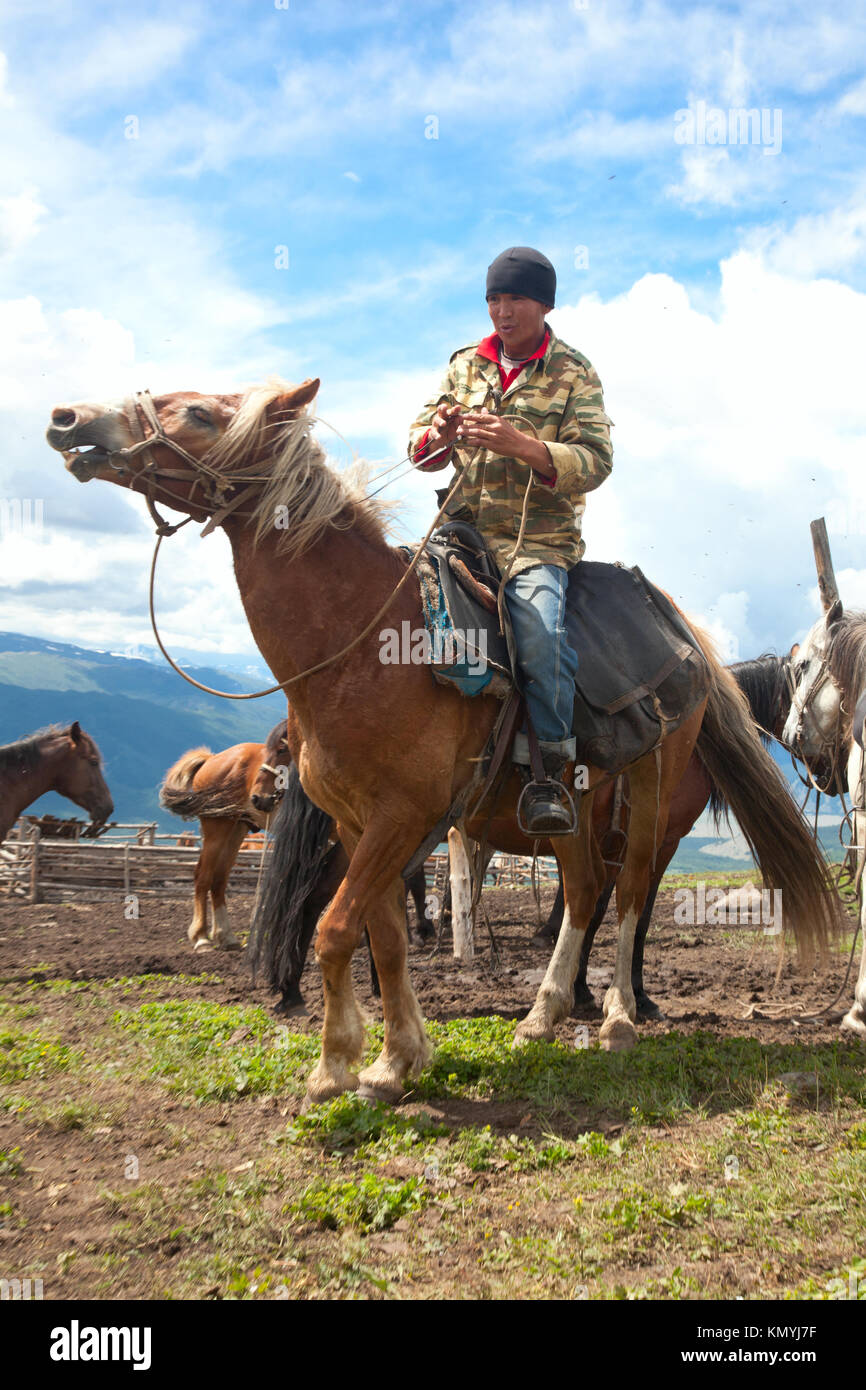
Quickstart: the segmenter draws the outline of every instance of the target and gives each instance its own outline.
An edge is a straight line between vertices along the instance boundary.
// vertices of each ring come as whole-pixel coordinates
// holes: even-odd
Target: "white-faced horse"
[[[791,655],[793,693],[791,709],[781,738],[807,765],[815,782],[832,795],[848,788],[853,805],[853,847],[858,860],[860,919],[863,943],[854,1003],[842,1022],[842,1028],[866,1039],[866,896],[863,889],[863,861],[866,854],[866,781],[864,775],[863,729],[855,727],[854,713],[866,690],[866,612],[843,612],[841,602],[836,599]]]

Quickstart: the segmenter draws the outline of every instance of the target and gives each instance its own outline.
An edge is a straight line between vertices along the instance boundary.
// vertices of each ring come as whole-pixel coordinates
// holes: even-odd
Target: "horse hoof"
[[[525,1019],[517,1028],[511,1045],[512,1050],[516,1050],[531,1042],[540,1041],[552,1042],[555,1038],[555,1030],[551,1027],[544,1027],[536,1022]]]
[[[593,994],[586,984],[575,985],[570,1013],[574,1017],[593,1016],[601,1013],[601,1006],[597,1004]]]
[[[617,1018],[605,1023],[601,1029],[600,1042],[605,1051],[618,1052],[631,1050],[636,1045],[637,1035],[634,1026],[629,1020],[622,1018]]]
[[[309,1011],[303,999],[284,1004],[281,1003],[276,1006],[274,1012],[279,1016],[285,1018],[305,1018],[309,1017]]]
[[[665,1015],[656,1003],[647,995],[640,995],[636,997],[636,1016],[639,1021],[665,1021]]]
[[[311,1106],[325,1103],[347,1093],[357,1092],[359,1083],[357,1074],[347,1070],[343,1072],[321,1078],[313,1076],[309,1081],[302,1106],[302,1113],[306,1112]]]
[[[379,1103],[392,1106],[399,1104],[406,1092],[402,1087],[391,1087],[384,1084],[362,1083],[356,1092],[358,1099],[372,1104]]]
[[[213,950],[213,947],[209,941],[204,939],[199,939],[193,943],[193,950],[196,952],[208,952]]]
[[[862,1039],[866,1039],[866,1020],[856,1005],[845,1015],[840,1025],[841,1032],[852,1034]]]

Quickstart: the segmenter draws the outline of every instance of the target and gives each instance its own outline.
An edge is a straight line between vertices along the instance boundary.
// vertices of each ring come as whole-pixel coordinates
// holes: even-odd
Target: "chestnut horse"
[[[0,747],[0,842],[4,839],[22,810],[47,792],[55,791],[89,812],[94,829],[105,823],[114,811],[112,798],[101,771],[102,759],[96,743],[76,721],[66,728],[56,725],[38,731],[15,742]]]
[[[200,820],[202,844],[195,870],[194,913],[187,935],[195,951],[209,949],[209,944],[224,950],[238,950],[241,944],[230,926],[226,904],[226,885],[248,829],[263,829],[285,786],[286,765],[289,756],[285,719],[272,729],[265,743],[243,743],[214,754],[205,746],[186,752],[168,771],[160,791],[160,804],[181,818]],[[208,931],[208,899],[212,903],[213,924]]]
[[[318,391],[318,380],[295,386],[273,380],[244,394],[216,395],[183,392],[152,398],[144,392],[120,405],[92,402],[56,407],[46,436],[80,482],[96,478],[144,493],[163,535],[160,503],[226,532],[232,549],[236,579],[255,642],[292,704],[287,737],[307,795],[336,821],[351,863],[319,926],[316,949],[325,985],[321,1056],[308,1081],[308,1099],[317,1102],[360,1087],[362,1095],[394,1102],[431,1057],[431,1046],[408,972],[401,871],[436,824],[477,795],[481,762],[498,714],[498,701],[484,694],[472,699],[433,683],[423,665],[383,665],[379,633],[382,626],[424,628],[421,595],[405,554],[387,543],[380,506],[329,466],[306,410]],[[695,746],[754,848],[765,883],[785,892],[786,917],[806,961],[834,935],[839,919],[826,868],[752,724],[744,698],[702,634],[694,633],[706,661],[707,693],[657,750],[630,765],[631,826],[624,866],[617,880],[619,935],[614,979],[605,999],[601,1041],[608,1050],[631,1047],[636,1039],[631,969],[635,928],[647,895],[653,859],[667,826],[671,798]],[[564,879],[566,918],[535,1003],[516,1031],[515,1043],[554,1038],[557,1023],[569,1012],[582,941],[606,874],[592,826],[593,793],[606,774],[590,765],[576,832],[556,839],[555,851]],[[384,1043],[380,1055],[358,1075],[365,1034],[349,968],[366,922],[383,993]],[[497,846],[519,838],[514,819],[520,776],[510,768],[492,816],[477,806],[466,831]]]
[[[303,790],[296,768],[291,768],[285,795],[272,825],[273,849],[264,875],[260,900],[250,936],[249,951],[254,981],[261,970],[271,988],[281,995],[274,1011],[289,1016],[307,1013],[300,985],[308,952],[319,918],[341,884],[350,862],[330,816],[317,808]],[[409,936],[408,896],[414,900],[417,938],[422,945],[433,937],[435,930],[426,910],[426,878],[423,864],[407,881],[406,930]],[[371,982],[374,995],[381,995],[374,959],[371,952]]]
[[[639,1018],[662,1018],[659,1008],[646,992],[643,975],[644,949],[659,885],[683,837],[687,836],[708,804],[718,824],[725,808],[698,753],[694,752],[672,798],[667,830],[658,851],[647,897],[636,928],[631,980]],[[728,667],[748,701],[751,714],[766,744],[771,737],[780,739],[791,701],[786,674],[789,660],[768,652],[752,660],[735,663]],[[595,1002],[587,983],[587,971],[594,938],[605,915],[616,880],[624,835],[627,831],[627,805],[620,807],[617,827],[612,824],[615,812],[613,784],[598,791],[593,814],[596,831],[609,845],[607,881],[597,903],[584,940],[574,992],[575,1012],[593,1010]],[[564,903],[561,883],[547,922],[536,937],[556,939],[562,918]]]

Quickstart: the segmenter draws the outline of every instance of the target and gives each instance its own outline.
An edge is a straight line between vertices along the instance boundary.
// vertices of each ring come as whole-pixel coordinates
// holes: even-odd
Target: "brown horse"
[[[263,880],[261,900],[250,942],[254,969],[262,968],[270,985],[282,995],[276,1011],[293,1014],[303,1010],[300,980],[317,921],[341,883],[350,862],[340,842],[334,843],[333,820],[312,805],[293,773],[272,829],[275,845]],[[672,796],[667,830],[658,850],[647,898],[636,929],[632,966],[632,981],[638,1020],[663,1016],[644,988],[643,970],[645,942],[660,882],[681,841],[708,805],[718,821],[725,808],[697,752],[693,752],[684,776]],[[606,912],[622,861],[628,829],[629,795],[626,777],[618,786],[611,781],[598,788],[593,805],[593,827],[603,852],[608,875],[586,932],[574,992],[574,1014],[582,1015],[596,1008],[586,977],[593,941]],[[791,700],[786,673],[789,660],[770,653],[728,667],[749,702],[750,711],[764,741],[780,736]],[[546,925],[536,933],[536,939],[556,940],[563,919],[564,897],[561,881]],[[410,882],[421,924],[424,899],[423,868],[418,888]],[[450,886],[447,882],[442,912],[450,912]],[[549,841],[539,841],[538,853],[553,854]],[[433,934],[422,930],[421,939]]]
[[[89,812],[94,829],[102,825],[113,814],[114,805],[101,771],[102,759],[96,743],[76,722],[67,727],[51,726],[0,748],[0,842],[4,839],[22,810],[47,792],[55,791]]]
[[[187,935],[195,951],[208,949],[210,944],[224,950],[239,950],[241,944],[230,926],[226,904],[226,885],[248,829],[263,829],[286,784],[283,777],[289,756],[286,734],[286,719],[272,729],[266,742],[238,744],[215,754],[205,746],[188,751],[168,771],[160,791],[160,804],[182,818],[200,820],[202,847],[195,869],[194,914]],[[212,905],[212,926],[208,931],[208,899]]]
[[[649,891],[636,928],[631,978],[639,1018],[661,1018],[660,1009],[646,992],[643,975],[644,948],[660,883],[683,837],[687,835],[708,805],[718,824],[725,808],[698,754],[694,752],[672,798],[667,829],[658,851],[651,877]],[[593,1010],[595,1002],[587,983],[587,971],[594,938],[604,917],[615,884],[628,824],[628,788],[624,787],[617,807],[614,784],[608,784],[597,792],[593,813],[594,825],[605,849],[607,879],[586,932],[575,985],[574,1002],[576,1011]],[[766,744],[771,737],[780,738],[791,701],[787,678],[788,659],[768,653],[751,660],[735,663],[728,668],[748,701],[751,714]],[[538,938],[557,938],[564,907],[561,883],[546,926],[536,934]]]
[[[430,1043],[408,973],[401,871],[436,824],[477,787],[480,762],[500,709],[496,700],[483,694],[472,701],[432,682],[422,664],[382,665],[381,626],[423,629],[422,600],[404,554],[387,543],[378,506],[330,468],[303,412],[317,394],[318,380],[293,387],[275,381],[241,395],[143,395],[118,407],[93,402],[55,408],[47,438],[81,482],[96,477],[146,494],[152,511],[160,503],[224,529],[232,547],[236,577],[254,640],[291,700],[288,740],[307,794],[335,819],[351,861],[347,874],[320,923],[316,948],[324,983],[323,1050],[307,1086],[314,1102],[360,1087],[365,1095],[394,1101],[431,1056]],[[626,861],[617,881],[619,937],[614,979],[605,999],[601,1042],[611,1050],[635,1044],[635,1003],[630,978],[635,928],[647,896],[652,862],[667,828],[670,800],[695,747],[754,847],[765,883],[785,892],[786,918],[807,960],[839,924],[826,872],[780,776],[756,735],[744,698],[703,635],[696,633],[708,670],[706,695],[657,751],[630,765],[631,817]],[[592,827],[593,792],[605,774],[590,766],[577,831],[554,845],[565,886],[566,918],[534,1007],[517,1029],[516,1041],[554,1038],[556,1025],[568,1012],[584,934],[604,880],[604,865]],[[350,963],[366,922],[382,988],[385,1046],[360,1076],[354,1069],[364,1045],[363,1021],[352,987]],[[488,819],[491,844],[512,841],[520,778],[511,772],[491,818],[482,806],[466,830],[480,839]]]

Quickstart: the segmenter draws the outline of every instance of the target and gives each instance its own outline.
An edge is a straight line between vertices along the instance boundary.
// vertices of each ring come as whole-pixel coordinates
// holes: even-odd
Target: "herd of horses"
[[[161,537],[172,532],[157,509],[161,504],[228,535],[243,603],[254,639],[289,703],[279,748],[267,755],[261,745],[246,766],[256,776],[206,798],[210,757],[197,750],[181,759],[166,780],[165,803],[222,823],[211,860],[219,866],[250,821],[253,781],[270,778],[258,792],[271,808],[279,757],[290,767],[273,827],[271,865],[253,941],[253,955],[289,1003],[313,930],[325,990],[321,1056],[307,1084],[311,1102],[356,1089],[363,1096],[395,1102],[430,1057],[430,1044],[408,972],[403,871],[445,817],[457,818],[467,838],[510,852],[556,854],[565,908],[548,967],[532,1008],[516,1029],[515,1044],[550,1038],[586,986],[585,965],[594,932],[614,890],[619,925],[614,976],[604,1000],[600,1043],[612,1051],[634,1045],[637,1009],[653,1012],[643,984],[643,946],[659,879],[681,839],[705,807],[735,815],[767,888],[783,890],[785,925],[794,936],[804,967],[825,959],[845,920],[827,865],[763,740],[775,736],[803,762],[809,778],[835,792],[847,785],[853,800],[854,853],[866,851],[863,749],[854,711],[866,685],[866,616],[846,613],[832,594],[801,649],[724,668],[705,633],[689,624],[706,669],[704,695],[657,748],[621,770],[617,782],[591,766],[576,833],[533,846],[519,833],[514,814],[521,783],[506,765],[494,788],[482,784],[500,704],[485,694],[471,700],[433,681],[422,665],[382,666],[377,626],[424,625],[420,595],[406,551],[388,544],[378,501],[330,466],[312,431],[317,380],[295,387],[273,380],[243,394],[138,396],[118,405],[89,402],[55,408],[46,437],[80,482],[96,478],[143,493]],[[364,1034],[349,964],[366,929],[381,989],[385,1037],[380,1055],[359,1073]],[[213,894],[215,945],[234,945],[224,908],[225,870],[200,866],[190,938],[195,948],[205,939],[203,900]],[[852,1005],[844,1028],[866,1038],[866,948]]]

